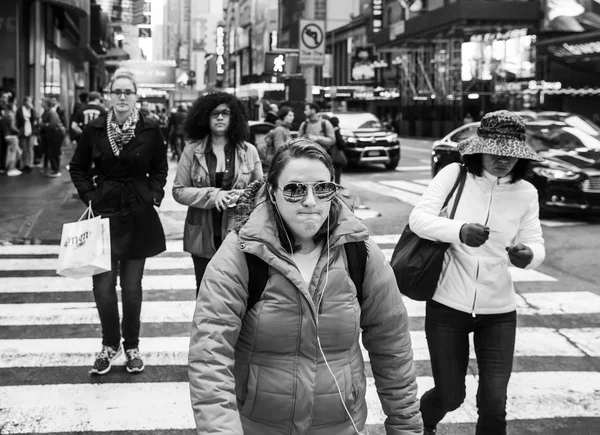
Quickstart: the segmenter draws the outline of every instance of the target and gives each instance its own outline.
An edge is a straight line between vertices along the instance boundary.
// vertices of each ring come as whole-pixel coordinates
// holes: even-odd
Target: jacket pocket
[[[247,187],[250,181],[252,173],[252,168],[249,167],[249,163],[246,161],[241,164],[237,182],[234,187],[234,189],[243,189]]]
[[[247,387],[247,396],[241,410],[242,415],[254,421],[277,425],[288,425],[291,419],[293,409],[292,402],[293,404],[292,390],[284,379],[284,372],[276,368],[267,368],[254,365],[250,365]],[[290,373],[285,373],[286,379]]]
[[[234,368],[235,384],[236,397],[238,408],[238,410],[242,410],[243,406],[246,402],[248,390],[249,372],[249,365],[243,364],[236,364]]]
[[[340,390],[339,393],[335,383],[326,367],[318,377],[326,376],[328,379],[323,378],[322,383],[328,386],[327,391],[316,394],[313,412],[313,426],[315,427],[339,424],[349,419],[349,417],[344,406],[345,405],[349,412],[353,415],[357,396],[357,392],[353,385],[351,371],[349,363],[336,369],[332,367],[338,385]],[[343,404],[340,393],[344,399]],[[316,383],[319,384],[319,378]]]

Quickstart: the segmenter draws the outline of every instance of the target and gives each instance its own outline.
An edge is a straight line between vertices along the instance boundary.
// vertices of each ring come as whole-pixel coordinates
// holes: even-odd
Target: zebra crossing
[[[143,374],[131,375],[124,370],[124,358],[104,377],[90,377],[88,371],[101,344],[99,320],[91,292],[91,278],[75,279],[55,276],[58,246],[0,246],[0,434],[33,433],[63,434],[78,433],[129,433],[144,434],[173,433],[194,434],[187,379],[188,332],[194,308],[195,284],[192,260],[181,249],[181,241],[169,241],[167,252],[148,260],[143,281],[144,295],[140,349],[147,365]],[[538,282],[536,290],[519,294],[519,326],[515,355],[515,369],[509,388],[508,417],[512,425],[524,420],[539,420],[541,427],[552,427],[556,421],[573,423],[600,415],[600,373],[595,369],[600,361],[600,296],[592,292],[578,291],[547,291],[543,284],[556,279],[538,272],[515,270],[511,271],[516,282]],[[406,299],[420,394],[433,385],[425,336],[423,330],[424,304]],[[473,361],[467,379],[467,399],[460,409],[447,415],[442,423],[440,433],[474,423],[477,417],[475,402],[477,383],[475,365]],[[368,426],[370,433],[383,433],[384,416],[381,410],[369,363],[369,356],[363,348],[368,379],[367,401],[369,408]],[[389,257],[399,235],[389,234],[372,237]]]

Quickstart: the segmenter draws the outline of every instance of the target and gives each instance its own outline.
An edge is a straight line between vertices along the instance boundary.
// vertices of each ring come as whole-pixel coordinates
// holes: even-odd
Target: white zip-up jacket
[[[442,169],[433,180],[410,216],[409,223],[411,230],[422,238],[451,243],[445,255],[442,271],[433,300],[460,311],[475,314],[496,314],[514,311],[517,307],[517,299],[509,269],[511,265],[506,248],[514,243],[523,243],[533,251],[533,259],[526,269],[534,269],[542,263],[545,257],[545,250],[539,214],[538,194],[534,186],[523,179],[511,185],[510,176],[498,178],[484,170],[481,178],[469,173],[453,220],[448,218],[456,196],[456,192],[445,209],[441,210],[444,202],[459,174],[460,168],[459,164],[451,164]],[[489,238],[482,246],[475,248],[462,243],[459,235],[462,226],[468,223],[477,223],[488,226],[491,230]]]

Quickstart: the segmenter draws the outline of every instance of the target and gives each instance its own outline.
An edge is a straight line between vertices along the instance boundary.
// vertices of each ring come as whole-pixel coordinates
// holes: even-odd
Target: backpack
[[[304,121],[301,126],[302,127],[302,131],[300,135],[300,136],[304,136],[306,134],[307,126],[307,121]],[[325,137],[326,134],[326,127],[325,120],[321,120],[321,131]]]
[[[260,300],[268,279],[268,266],[266,262],[260,258],[250,253],[245,253],[249,273],[248,288],[248,299],[247,312]],[[366,265],[366,259],[367,255],[365,241],[351,242],[344,245],[348,262],[348,272],[357,290],[357,299],[362,303],[362,286]]]

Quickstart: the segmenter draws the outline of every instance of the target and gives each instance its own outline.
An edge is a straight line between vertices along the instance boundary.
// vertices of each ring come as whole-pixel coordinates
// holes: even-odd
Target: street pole
[[[305,80],[306,98],[306,102],[313,102],[312,88],[313,90],[315,71],[315,67],[311,65],[303,65],[302,70],[303,76]],[[305,0],[305,4],[304,19],[315,19],[315,0]],[[298,36],[302,38],[302,35]]]

